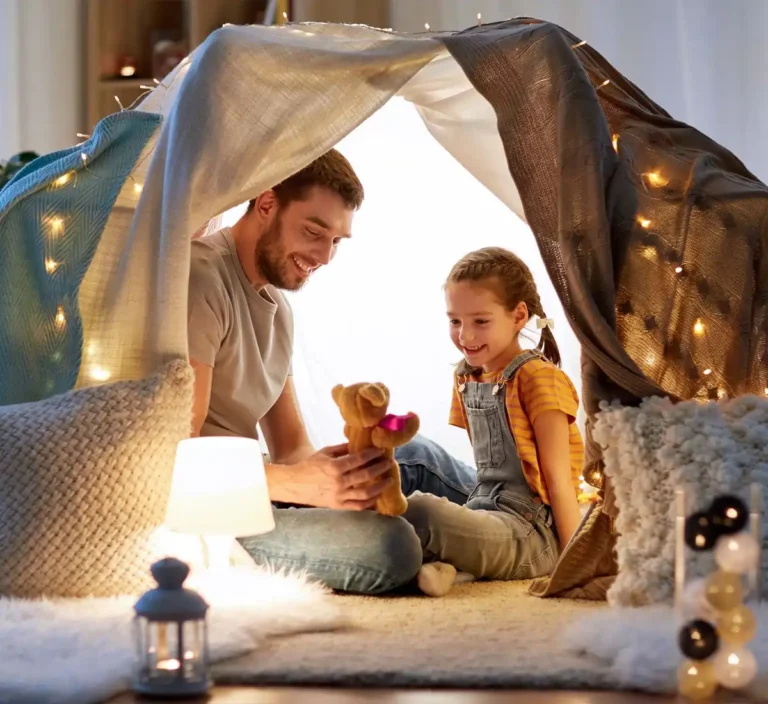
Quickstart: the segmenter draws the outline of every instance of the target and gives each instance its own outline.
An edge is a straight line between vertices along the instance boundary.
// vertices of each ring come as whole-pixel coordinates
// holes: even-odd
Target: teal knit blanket
[[[144,112],[124,111],[107,117],[98,124],[92,136],[83,144],[39,157],[19,171],[0,192],[0,405],[35,401],[72,389],[76,382],[81,364],[83,333],[78,304],[78,291],[94,255],[112,208],[123,185],[133,169],[143,149],[162,120],[162,116]]]

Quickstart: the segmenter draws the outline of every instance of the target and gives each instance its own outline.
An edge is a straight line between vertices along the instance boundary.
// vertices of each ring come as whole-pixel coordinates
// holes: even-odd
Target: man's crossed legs
[[[416,576],[423,562],[422,542],[411,525],[403,517],[385,517],[370,511],[346,511],[316,508],[274,508],[276,528],[270,534],[245,538],[240,541],[257,563],[279,570],[302,571],[333,589],[361,594],[380,594],[410,583]],[[454,458],[435,443],[418,435],[413,441],[394,451],[400,467],[403,492],[407,497],[417,491],[443,497],[453,503],[464,505],[476,482],[476,470]]]

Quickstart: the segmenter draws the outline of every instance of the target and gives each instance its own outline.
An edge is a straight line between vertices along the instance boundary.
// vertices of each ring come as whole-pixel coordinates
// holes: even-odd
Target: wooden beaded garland
[[[754,612],[744,603],[745,593],[742,577],[759,563],[759,546],[750,534],[743,532],[749,521],[749,512],[744,502],[736,496],[724,495],[715,498],[707,510],[691,514],[685,520],[683,535],[686,546],[697,552],[714,550],[717,569],[704,580],[701,589],[697,590],[695,609],[686,609],[688,615],[698,610],[699,615],[686,621],[678,633],[678,647],[685,658],[678,670],[678,691],[680,695],[697,700],[708,699],[721,687],[734,690],[746,687],[756,677],[757,665],[754,656],[745,646],[755,637],[756,623]],[[707,613],[701,614],[701,591],[706,602]]]

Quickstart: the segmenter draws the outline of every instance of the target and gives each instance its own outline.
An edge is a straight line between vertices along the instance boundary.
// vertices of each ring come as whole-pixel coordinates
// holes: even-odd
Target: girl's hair
[[[530,315],[546,318],[533,277],[529,268],[522,260],[510,251],[497,247],[488,247],[467,254],[452,267],[446,283],[475,282],[490,288],[510,312],[521,302],[525,302]],[[551,329],[547,326],[543,328],[538,348],[553,364],[560,367],[561,357]]]

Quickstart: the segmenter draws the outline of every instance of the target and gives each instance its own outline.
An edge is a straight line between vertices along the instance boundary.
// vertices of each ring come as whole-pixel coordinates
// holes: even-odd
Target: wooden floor
[[[505,691],[413,690],[360,690],[303,688],[216,687],[205,704],[296,704],[352,704],[358,702],[369,702],[377,704],[501,704],[508,701],[517,704],[661,704],[675,701],[675,697],[660,697],[644,694],[604,692],[531,691],[527,690]],[[149,700],[129,693],[112,700],[107,704],[148,704]],[[174,700],[179,704],[200,704],[199,700]]]

